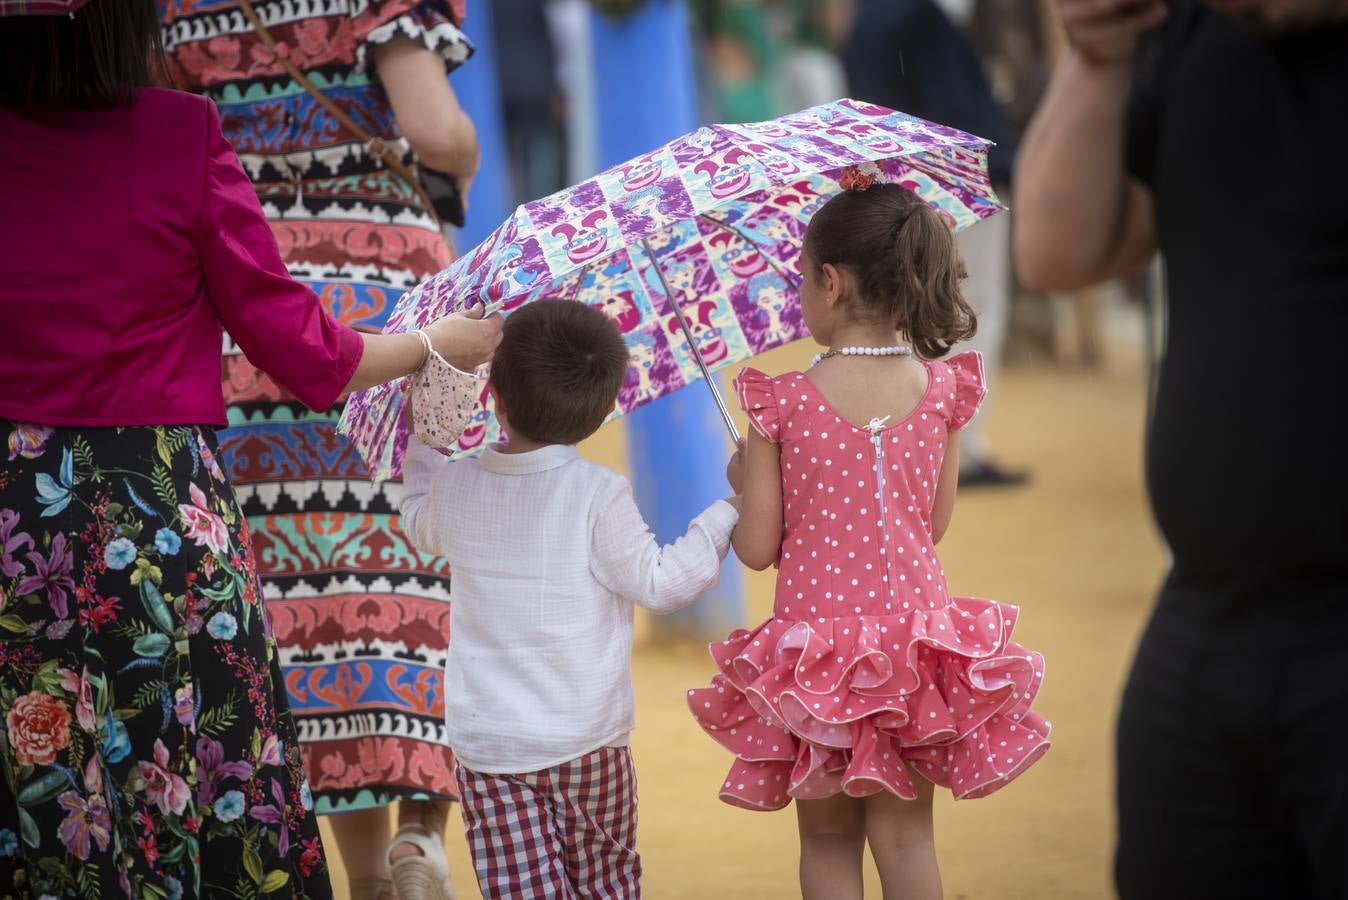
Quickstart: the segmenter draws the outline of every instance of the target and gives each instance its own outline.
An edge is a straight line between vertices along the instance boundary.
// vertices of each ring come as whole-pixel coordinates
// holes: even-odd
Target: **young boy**
[[[630,667],[634,604],[661,614],[679,610],[716,583],[738,515],[738,498],[717,502],[694,519],[685,535],[669,547],[658,546],[637,509],[629,483],[614,472],[581,459],[575,444],[594,433],[612,410],[628,367],[627,347],[617,329],[601,311],[579,303],[549,299],[524,306],[509,316],[493,361],[490,390],[507,443],[488,447],[481,457],[444,466],[438,454],[412,437],[404,465],[403,528],[416,547],[448,558],[453,570],[451,633],[445,688],[448,742],[458,758],[463,817],[483,897],[523,896],[628,898],[640,896],[640,861],[635,848],[636,783],[627,741],[635,719]]]

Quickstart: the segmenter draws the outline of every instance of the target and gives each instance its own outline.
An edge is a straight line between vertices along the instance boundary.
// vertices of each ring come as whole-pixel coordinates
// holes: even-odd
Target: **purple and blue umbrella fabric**
[[[877,180],[904,184],[959,230],[1003,209],[988,181],[986,140],[884,108],[851,100],[842,100],[762,123],[707,126],[557,194],[525,204],[480,245],[400,298],[384,329],[388,333],[413,331],[443,315],[480,303],[501,304],[506,312],[539,299],[585,302],[604,310],[624,334],[633,359],[614,414],[619,416],[702,377],[663,285],[667,283],[707,366],[714,371],[805,336],[798,295],[798,257],[804,232],[814,212],[836,193]],[[342,416],[341,430],[354,442],[375,481],[398,475],[408,439],[403,417],[409,378],[352,394]],[[500,433],[484,388],[469,428],[447,454],[454,459],[479,452]]]

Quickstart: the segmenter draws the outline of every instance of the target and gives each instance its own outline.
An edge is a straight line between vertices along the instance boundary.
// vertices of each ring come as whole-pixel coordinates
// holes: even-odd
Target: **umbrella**
[[[0,17],[7,16],[34,15],[56,15],[73,17],[75,12],[89,0],[0,0]]]
[[[510,309],[540,298],[578,301],[601,307],[623,331],[633,359],[614,414],[619,415],[701,378],[710,386],[733,436],[735,427],[709,373],[806,335],[797,297],[799,247],[812,213],[838,191],[873,179],[902,183],[960,229],[1002,209],[987,180],[986,140],[887,109],[851,100],[841,100],[767,122],[704,127],[575,186],[522,206],[480,245],[400,298],[384,329],[389,334],[417,329],[443,315],[481,302]],[[398,473],[407,440],[402,414],[409,383],[405,379],[353,394],[344,411],[340,429],[351,438],[376,481]],[[471,425],[448,455],[458,457],[478,452],[498,434],[485,389]]]

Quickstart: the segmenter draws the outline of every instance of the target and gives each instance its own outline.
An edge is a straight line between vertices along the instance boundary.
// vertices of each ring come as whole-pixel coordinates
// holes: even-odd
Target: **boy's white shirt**
[[[448,743],[463,766],[482,773],[520,773],[549,768],[606,746],[624,746],[635,721],[630,666],[634,604],[662,614],[679,610],[716,584],[738,514],[730,504],[720,500],[694,519],[685,535],[669,546],[659,547],[638,510],[628,480],[604,467],[582,460],[575,446],[552,445],[528,453],[508,454],[489,446],[480,457],[445,466],[443,456],[411,437],[403,466],[402,528],[414,545],[425,552],[446,557],[451,565],[451,636],[444,686]]]

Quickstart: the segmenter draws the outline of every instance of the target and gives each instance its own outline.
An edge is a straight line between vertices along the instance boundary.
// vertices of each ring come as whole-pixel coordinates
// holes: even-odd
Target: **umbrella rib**
[[[717,219],[705,213],[697,214],[698,219],[706,222],[717,228],[735,235],[751,246],[789,285],[795,281],[795,276],[787,270],[775,259],[739,228],[735,226]]]
[[[667,300],[686,339],[690,350],[697,364],[705,382],[712,394],[720,413],[734,443],[738,446],[741,438],[728,408],[697,346],[688,323],[651,247],[648,239],[643,238],[641,243],[661,284]]]

